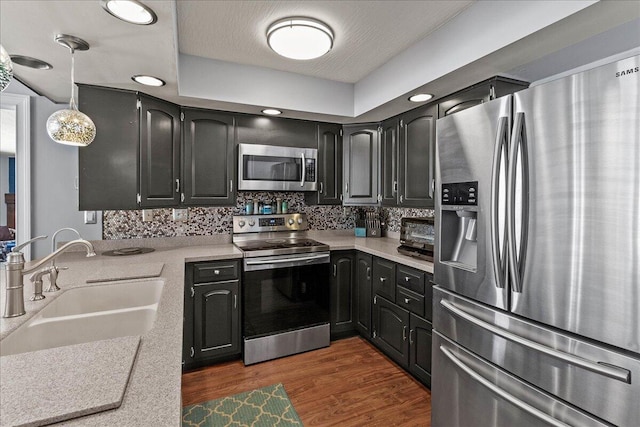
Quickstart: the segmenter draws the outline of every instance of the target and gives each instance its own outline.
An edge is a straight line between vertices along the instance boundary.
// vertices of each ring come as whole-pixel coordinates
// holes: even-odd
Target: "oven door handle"
[[[317,255],[304,257],[286,258],[275,259],[267,260],[245,260],[246,265],[256,265],[277,264],[294,262],[305,261],[311,261],[320,259],[325,258],[329,261],[329,255],[325,254],[320,254],[322,255]]]

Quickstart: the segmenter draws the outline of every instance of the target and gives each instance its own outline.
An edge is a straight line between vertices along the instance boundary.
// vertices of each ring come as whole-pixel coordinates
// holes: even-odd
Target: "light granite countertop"
[[[96,286],[114,282],[85,283],[99,271],[116,271],[124,277],[128,270],[138,270],[141,264],[164,263],[160,276],[165,282],[155,323],[152,329],[142,336],[138,353],[121,406],[115,409],[62,422],[58,425],[79,426],[139,426],[143,425],[164,426],[179,426],[181,422],[181,389],[184,268],[186,262],[242,258],[242,252],[229,242],[230,236],[203,238],[142,239],[95,242],[97,252],[130,246],[156,247],[155,251],[150,253],[123,257],[112,257],[100,255],[86,259],[83,252],[70,252],[59,258],[57,265],[70,268],[60,272],[58,283],[63,291],[56,293],[46,293],[46,300],[32,302],[27,299],[33,291],[31,283],[25,279],[26,315],[10,319],[0,318],[0,339],[5,337],[67,289],[82,286]],[[428,272],[433,273],[433,263],[397,254],[398,237],[366,238],[355,238],[352,230],[344,231],[309,231],[308,236],[329,245],[331,250],[358,250]],[[79,356],[70,351],[65,356],[64,347],[56,349],[56,357],[75,358]],[[0,285],[0,305],[4,307],[4,283]],[[30,353],[23,353],[24,362],[19,366],[29,366]],[[29,376],[38,374],[27,369],[23,374]],[[64,399],[65,395],[52,398]]]

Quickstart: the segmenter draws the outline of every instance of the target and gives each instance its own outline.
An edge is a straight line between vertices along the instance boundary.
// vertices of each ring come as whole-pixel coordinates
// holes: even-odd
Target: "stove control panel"
[[[281,231],[302,231],[308,229],[308,222],[305,214],[296,213],[294,214],[255,215],[247,215],[233,216],[233,234]]]

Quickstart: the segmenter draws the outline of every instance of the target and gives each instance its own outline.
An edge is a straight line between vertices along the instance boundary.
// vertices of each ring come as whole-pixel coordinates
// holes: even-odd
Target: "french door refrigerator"
[[[432,426],[640,426],[640,57],[636,56],[518,92],[437,120],[436,237],[432,387]]]

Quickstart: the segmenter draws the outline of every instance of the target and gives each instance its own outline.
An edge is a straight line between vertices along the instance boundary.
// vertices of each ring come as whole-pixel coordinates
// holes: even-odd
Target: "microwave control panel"
[[[305,172],[305,181],[310,182],[315,182],[316,178],[316,160],[314,159],[306,159]]]
[[[477,206],[478,194],[478,184],[477,180],[472,182],[452,183],[442,184],[442,188],[441,199],[442,205],[454,205]]]

